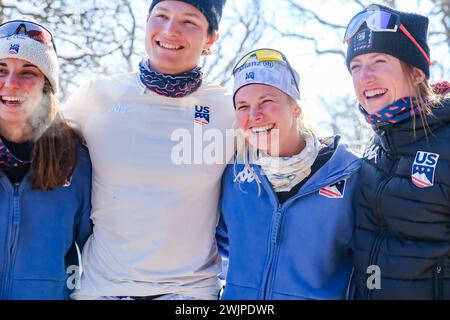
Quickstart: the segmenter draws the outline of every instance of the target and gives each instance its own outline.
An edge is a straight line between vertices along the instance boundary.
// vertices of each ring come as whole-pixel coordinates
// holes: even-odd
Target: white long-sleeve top
[[[89,149],[93,167],[92,206],[93,234],[87,242],[82,252],[83,272],[80,289],[71,296],[76,299],[93,299],[103,296],[144,296],[174,293],[206,299],[216,299],[218,288],[217,275],[220,271],[220,261],[215,242],[215,229],[218,219],[218,204],[221,177],[226,164],[233,154],[233,139],[226,136],[226,131],[232,128],[234,113],[231,96],[225,94],[225,89],[205,81],[195,93],[183,98],[168,98],[146,90],[136,73],[131,73],[90,81],[73,94],[63,109],[66,120],[75,123],[85,138]]]

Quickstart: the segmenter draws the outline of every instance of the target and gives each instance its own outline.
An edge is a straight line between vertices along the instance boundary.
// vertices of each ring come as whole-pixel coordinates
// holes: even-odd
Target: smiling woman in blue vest
[[[361,172],[361,184],[357,191],[355,199],[356,215],[356,226],[354,238],[355,264],[354,299],[450,299],[450,98],[448,81],[431,87],[428,81],[430,74],[430,52],[427,42],[428,18],[417,14],[401,12],[381,5],[371,5],[353,18],[347,28],[345,39],[348,44],[347,65],[351,73],[360,111],[376,133],[364,156]]]
[[[229,164],[223,178],[223,190],[221,206],[222,215],[217,231],[217,238],[221,255],[230,258],[223,299],[345,299],[352,268],[351,242],[353,226],[351,195],[356,182],[360,161],[345,145],[339,142],[339,136],[321,140],[301,121],[302,110],[298,102],[300,96],[298,75],[281,52],[271,49],[261,49],[250,52],[239,61],[234,70],[234,102],[239,133],[238,137],[243,141],[236,155],[235,163]]]
[[[61,119],[55,94],[58,88],[58,63],[52,35],[45,27],[28,20],[11,20],[0,25],[0,299],[67,299],[71,290],[76,286],[79,272],[76,244],[81,249],[92,231],[89,215],[90,209],[91,168],[87,150],[81,146],[79,136]]]

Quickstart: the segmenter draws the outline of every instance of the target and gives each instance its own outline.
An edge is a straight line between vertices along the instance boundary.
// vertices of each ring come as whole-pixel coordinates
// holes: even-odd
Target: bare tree
[[[432,10],[429,12],[429,16],[432,17],[433,22],[436,22],[436,29],[433,29],[430,33],[430,43],[433,49],[438,50],[442,52],[447,52],[447,59],[450,54],[450,0],[432,0],[433,6]],[[438,73],[439,77],[441,78],[449,75],[450,67],[448,63],[448,59],[440,60],[433,59],[433,53],[432,51],[433,68],[433,72]]]
[[[442,26],[442,31],[437,31],[433,34],[442,36],[442,43],[447,45],[447,46],[450,51],[450,44],[449,46],[450,38],[450,1],[446,0],[432,0],[434,7],[432,13],[433,17],[434,16],[440,17],[439,20]]]
[[[229,6],[228,10],[232,14],[225,17],[221,29],[220,41],[218,41],[214,54],[206,59],[204,66],[205,72],[211,80],[223,85],[230,81],[232,68],[236,62],[236,58],[240,56],[245,52],[250,50],[260,41],[263,34],[266,29],[264,13],[260,4],[261,0],[236,0],[234,1],[228,1],[227,6]]]
[[[83,1],[69,0],[0,0],[0,19],[4,21],[25,15],[49,27],[54,33],[56,45],[61,63],[60,79],[61,83],[61,97],[65,96],[75,85],[76,76],[85,72],[102,73],[108,73],[132,69],[132,59],[135,54],[136,24],[135,17],[131,7],[131,0],[102,1],[92,0]]]
[[[1,21],[24,15],[31,17],[49,27],[54,33],[61,63],[60,79],[63,99],[77,84],[77,76],[89,73],[110,74],[110,73],[135,70],[139,59],[144,55],[143,49],[145,20],[137,20],[137,5],[130,0],[87,0],[82,2],[75,0],[0,0],[0,17]],[[221,38],[216,47],[213,55],[204,60],[203,65],[208,78],[219,83],[224,84],[231,79],[231,69],[237,56],[241,53],[253,47],[260,39],[265,28],[263,19],[264,15],[259,5],[260,0],[230,0],[227,5],[232,7],[230,16],[224,18]]]
[[[312,43],[316,54],[319,56],[331,54],[345,58],[345,52],[340,49],[339,43],[343,37],[346,26],[328,18],[324,18],[319,10],[312,10],[309,2],[301,0],[285,0],[286,8],[289,12],[293,21],[297,21],[294,28],[292,24],[279,24],[277,18],[269,22],[270,27],[275,30],[283,37],[291,38],[299,43]],[[362,139],[369,135],[369,127],[361,122],[361,116],[358,110],[356,98],[349,96],[338,97],[332,102],[321,99],[324,105],[333,105],[333,108],[325,108],[329,115],[329,121],[326,125],[335,133],[339,133],[359,151],[363,150],[366,139]],[[416,0],[417,4],[424,3],[433,4],[431,11],[421,13],[430,17],[430,21],[435,21],[439,22],[430,34],[430,45],[433,50],[450,52],[450,0]],[[346,4],[346,8],[354,7],[351,12],[356,13],[373,2],[372,0],[365,1],[361,0],[339,1],[335,0],[334,3]],[[434,73],[441,77],[450,75],[450,65],[444,61],[435,60],[432,67]],[[397,0],[385,0],[381,2],[395,8],[397,7]],[[330,34],[326,41],[321,41],[317,34]],[[337,41],[329,41],[330,38]]]
[[[70,92],[77,83],[77,76],[90,72],[104,74],[136,70],[138,61],[144,54],[144,29],[145,23],[141,10],[148,5],[145,0],[87,0],[83,1],[71,0],[0,0],[0,21],[15,18],[21,15],[27,15],[44,24],[54,31],[58,52],[61,62],[61,77],[62,99]],[[209,79],[221,84],[229,84],[232,80],[231,72],[236,60],[246,52],[262,44],[266,45],[277,39],[289,39],[294,46],[300,46],[306,50],[311,47],[318,59],[331,55],[344,59],[345,55],[342,44],[342,38],[346,26],[342,20],[343,15],[350,16],[373,2],[369,0],[316,0],[313,7],[311,1],[301,0],[228,0],[224,17],[221,24],[221,38],[214,49],[214,54],[203,60],[204,72]],[[329,115],[328,123],[321,120],[320,124],[328,127],[331,132],[341,134],[359,150],[363,150],[363,141],[368,131],[367,126],[361,124],[361,116],[355,107],[357,103],[355,97],[344,95],[321,101]],[[418,4],[426,4],[430,11],[422,13],[430,17],[431,26],[430,43],[433,52],[447,53],[446,57],[450,56],[450,0],[414,0]],[[433,74],[443,77],[450,75],[450,66],[445,58],[440,61],[433,59]],[[324,5],[339,4],[346,10],[337,15],[325,15],[328,10],[317,10],[317,1]],[[386,4],[396,8],[398,0],[380,0]]]

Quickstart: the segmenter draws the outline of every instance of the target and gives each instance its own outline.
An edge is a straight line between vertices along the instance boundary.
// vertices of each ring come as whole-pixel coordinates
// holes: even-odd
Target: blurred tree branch
[[[231,6],[232,15],[227,17],[226,26],[222,26],[221,31],[222,31],[220,40],[217,44],[214,54],[206,59],[204,63],[205,74],[208,74],[210,80],[218,83],[222,85],[230,81],[232,68],[236,62],[235,60],[246,52],[252,49],[261,39],[266,29],[264,13],[260,4],[260,0],[248,0],[246,1],[229,1],[227,5]]]
[[[54,33],[57,50],[61,65],[60,79],[61,83],[61,97],[65,97],[72,87],[77,84],[73,82],[77,75],[88,72],[99,73],[109,73],[134,69],[131,62],[135,49],[136,27],[135,17],[131,7],[131,0],[102,1],[90,0],[81,2],[73,0],[20,0],[16,1],[0,0],[0,17],[2,21],[19,17],[24,15],[30,17],[46,26]],[[120,64],[114,64],[116,60]]]

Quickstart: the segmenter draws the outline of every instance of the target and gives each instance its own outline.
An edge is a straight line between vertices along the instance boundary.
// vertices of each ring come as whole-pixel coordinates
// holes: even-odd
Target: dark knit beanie
[[[379,52],[391,55],[409,64],[422,70],[428,79],[430,75],[429,63],[421,52],[411,40],[398,28],[396,32],[382,31],[373,31],[367,27],[366,23],[363,23],[358,31],[350,40],[348,44],[346,62],[348,69],[350,70],[350,61],[357,56],[362,54]],[[418,14],[402,12],[393,9],[389,7],[376,4],[379,8],[396,14],[400,17],[400,21],[430,58],[430,52],[427,41],[428,18]]]
[[[218,31],[219,24],[222,14],[223,8],[225,5],[226,0],[180,0],[191,5],[198,9],[207,19],[211,27],[214,31]],[[153,0],[150,6],[149,11],[150,12],[154,6],[164,0]]]

